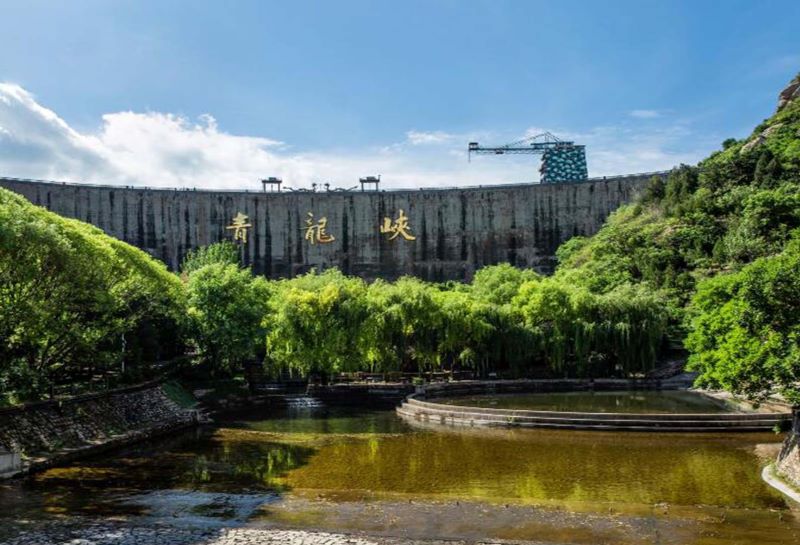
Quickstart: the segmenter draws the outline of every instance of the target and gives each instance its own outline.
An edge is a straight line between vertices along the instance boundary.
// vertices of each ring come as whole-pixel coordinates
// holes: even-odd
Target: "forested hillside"
[[[680,340],[687,336],[691,367],[701,372],[701,382],[758,396],[775,387],[796,396],[800,365],[800,187],[800,75],[781,94],[777,112],[758,126],[745,140],[726,139],[721,149],[696,166],[682,166],[671,173],[666,182],[654,178],[639,202],[618,210],[595,237],[574,239],[563,245],[558,254],[560,263],[555,277],[605,294],[628,282],[644,286],[663,297],[669,312],[672,338]]]

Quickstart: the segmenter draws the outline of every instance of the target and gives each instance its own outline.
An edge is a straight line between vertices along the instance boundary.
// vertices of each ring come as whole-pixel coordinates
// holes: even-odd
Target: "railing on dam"
[[[286,188],[281,192],[265,192],[260,189],[251,189],[241,188],[237,189],[225,188],[167,187],[132,185],[100,184],[96,183],[59,181],[0,176],[0,181],[32,183],[76,187],[83,187],[156,191],[191,192],[236,193],[247,193],[277,195],[299,193],[363,193],[358,189],[350,189],[338,188],[317,191],[312,189],[300,188]],[[670,170],[657,171],[617,175],[592,177],[579,181],[568,181],[543,184],[539,182],[508,182],[492,184],[453,186],[431,186],[415,188],[390,188],[378,190],[380,192],[450,191],[457,190],[497,189],[512,188],[527,185],[569,185],[641,178],[648,178],[654,176],[664,177],[669,174]],[[365,191],[369,193],[375,191]]]

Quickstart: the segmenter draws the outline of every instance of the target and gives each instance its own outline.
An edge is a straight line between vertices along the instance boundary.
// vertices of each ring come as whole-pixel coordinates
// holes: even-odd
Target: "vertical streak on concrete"
[[[255,271],[272,277],[293,276],[314,267],[320,269],[333,266],[367,278],[413,274],[430,279],[469,279],[480,266],[505,261],[543,271],[552,270],[556,247],[574,235],[590,235],[597,231],[609,213],[630,200],[650,177],[642,176],[569,184],[503,186],[446,190],[422,190],[373,192],[265,193],[158,190],[105,186],[87,186],[0,178],[0,185],[62,215],[90,221],[110,234],[139,247],[177,269],[188,251],[232,236],[225,228],[239,211],[248,215],[252,224],[245,256]],[[378,230],[384,216],[395,219],[403,208],[416,241],[407,241],[400,237],[391,241]],[[337,238],[333,243],[311,245],[304,239],[306,212],[313,212],[315,220],[328,217],[328,233]]]

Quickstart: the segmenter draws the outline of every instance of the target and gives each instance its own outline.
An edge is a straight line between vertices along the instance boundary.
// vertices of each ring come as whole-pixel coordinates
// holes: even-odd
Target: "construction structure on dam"
[[[380,176],[361,177],[358,185],[350,189],[332,189],[329,184],[312,184],[311,189],[284,188],[279,177],[261,179],[261,191],[223,191],[80,184],[0,177],[0,185],[60,215],[85,221],[165,262],[169,268],[176,271],[189,251],[223,240],[239,243],[243,265],[270,278],[292,277],[316,269],[338,268],[345,273],[369,279],[410,275],[433,281],[469,280],[480,267],[504,262],[545,273],[554,270],[556,248],[571,237],[594,235],[613,211],[632,200],[653,176],[665,177],[667,172],[588,178],[585,147],[544,133],[502,146],[483,146],[476,142],[468,143],[467,155],[541,155],[540,182],[466,187],[383,190]]]

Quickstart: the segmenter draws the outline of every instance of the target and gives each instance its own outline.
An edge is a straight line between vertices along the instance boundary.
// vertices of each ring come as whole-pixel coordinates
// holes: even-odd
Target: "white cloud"
[[[453,139],[454,135],[440,131],[431,132],[409,131],[406,134],[407,139],[410,144],[415,145],[429,144],[442,143]]]
[[[639,119],[653,119],[661,117],[661,113],[656,110],[648,109],[637,109],[629,112],[629,116]]]
[[[423,132],[411,130],[396,144],[356,149],[295,153],[278,140],[254,136],[233,135],[222,130],[212,116],[206,115],[194,120],[167,113],[116,112],[103,115],[101,129],[91,132],[80,132],[71,127],[54,112],[40,105],[28,91],[14,84],[0,84],[0,175],[20,177],[157,187],[260,188],[258,180],[267,176],[280,176],[289,187],[307,187],[313,182],[329,182],[335,187],[352,187],[360,176],[381,174],[384,187],[432,187],[536,181],[539,163],[535,156],[476,157],[467,162],[466,143],[475,140],[491,144],[517,140],[516,135],[485,133],[452,134],[442,131]],[[621,125],[596,128],[583,133],[553,130],[554,134],[586,145],[591,176],[665,169],[681,162],[694,162],[705,153],[701,149],[688,154],[676,150],[676,145],[685,139],[686,133],[679,130],[664,130],[641,133]]]

